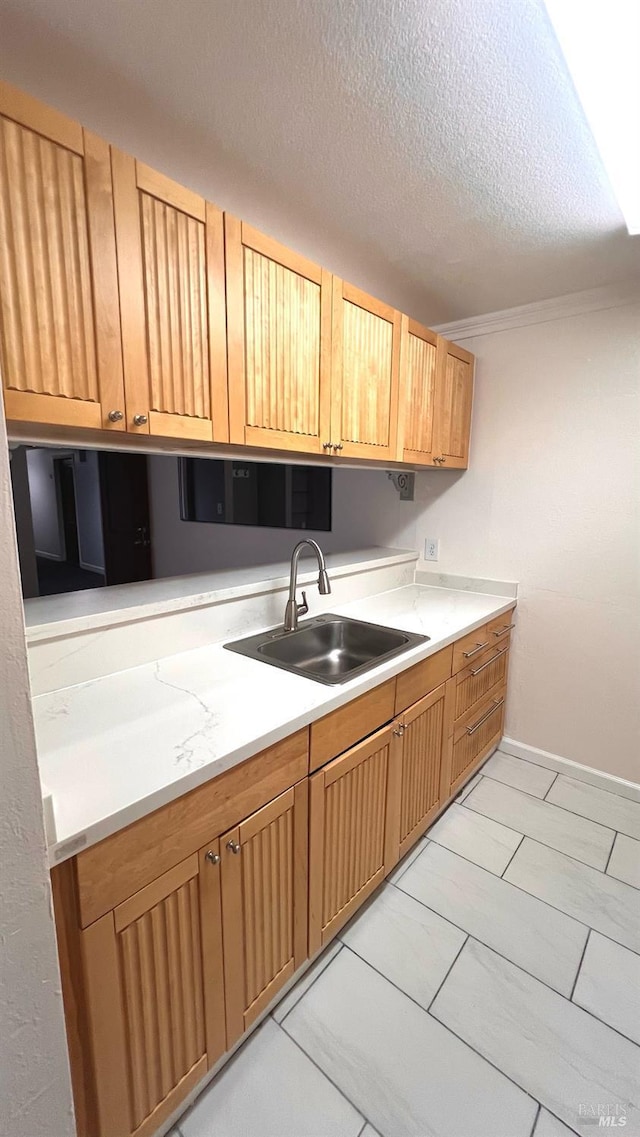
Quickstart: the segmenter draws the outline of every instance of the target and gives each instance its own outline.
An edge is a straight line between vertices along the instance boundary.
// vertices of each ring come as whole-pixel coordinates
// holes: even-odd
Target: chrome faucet
[[[319,570],[318,587],[320,595],[330,594],[331,586],[326,567],[324,556],[318,544],[313,539],[303,539],[295,547],[292,554],[291,563],[289,595],[285,610],[284,625],[284,630],[288,632],[297,630],[299,617],[304,615],[309,611],[305,591],[302,591],[302,604],[297,603],[296,599],[298,562],[302,551],[308,545],[316,555]]]

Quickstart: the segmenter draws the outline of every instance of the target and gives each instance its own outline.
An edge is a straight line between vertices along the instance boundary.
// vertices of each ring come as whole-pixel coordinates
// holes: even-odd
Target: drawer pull
[[[226,845],[227,849],[231,852],[236,855],[240,853],[241,849],[240,844],[232,840],[229,840]]]
[[[496,638],[504,634],[508,631],[512,629],[516,626],[515,623],[510,623],[498,629],[495,629],[493,633]]]
[[[492,716],[495,712],[504,702],[504,697],[499,698],[501,699],[494,700],[493,705],[478,721],[478,722],[471,727],[467,728],[466,735],[473,735],[486,720]]]
[[[209,850],[205,855],[206,860],[213,865],[217,865],[220,861],[220,855]]]
[[[499,651],[492,657],[480,666],[474,669],[470,669],[470,675],[474,677],[479,674],[501,657],[506,654],[508,650],[508,647]]]
[[[486,641],[481,643],[477,643],[475,647],[471,650],[463,653],[463,658],[469,658],[473,656],[483,649],[488,646],[490,641]]]

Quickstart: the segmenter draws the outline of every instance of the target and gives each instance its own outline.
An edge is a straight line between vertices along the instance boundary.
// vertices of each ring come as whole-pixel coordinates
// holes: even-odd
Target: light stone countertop
[[[337,613],[431,636],[429,641],[341,686],[327,686],[228,651],[217,643],[34,698],[33,703],[41,777],[52,797],[57,840],[49,846],[51,864],[59,862],[191,790],[411,666],[513,606],[515,598],[413,584],[332,608]]]

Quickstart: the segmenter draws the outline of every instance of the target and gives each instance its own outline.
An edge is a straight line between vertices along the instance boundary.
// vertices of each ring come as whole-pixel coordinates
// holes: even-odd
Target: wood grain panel
[[[311,806],[310,925],[309,948],[312,953],[333,935],[385,875],[385,833],[387,809],[387,785],[392,729],[387,727],[331,763],[311,779]]]
[[[436,416],[434,447],[440,457],[444,458],[447,468],[465,468],[468,464],[473,389],[474,357],[458,346],[441,339],[439,348],[441,355]]]
[[[160,412],[207,419],[211,417],[209,385],[206,278],[205,227],[203,223],[142,191],[140,197],[150,384],[150,409]]]
[[[80,155],[83,155],[83,131],[80,124],[6,82],[0,79],[0,114],[35,131],[40,135]]]
[[[457,674],[456,681],[455,719],[457,720],[483,699],[497,685],[504,685],[507,673],[509,645],[503,643],[498,647],[491,646],[491,648],[478,657],[477,661]]]
[[[391,679],[318,720],[311,725],[310,745],[310,771],[317,769],[393,718],[395,701],[396,679]]]
[[[422,456],[422,460],[431,463],[433,454],[437,362],[437,335],[431,332],[429,340],[422,335],[413,334],[409,325],[404,334],[402,358],[402,387],[403,395],[400,411],[402,427],[404,457],[411,451],[411,460],[416,460],[416,456]]]
[[[5,389],[97,403],[99,398],[94,318],[83,159],[79,155],[7,119],[0,119],[0,294],[2,298],[1,364]]]
[[[272,429],[317,437],[319,429],[320,365],[320,286],[245,246],[244,257],[246,341],[246,425],[267,430]]]
[[[398,675],[396,682],[396,689],[395,712],[397,714],[419,700],[446,681],[452,674],[452,664],[453,646],[452,644]]]
[[[459,779],[464,777],[481,759],[492,740],[501,736],[504,718],[504,700],[506,688],[497,688],[485,702],[479,704],[474,710],[471,721],[467,723],[463,717],[461,726],[456,728],[454,739],[451,772],[452,791]],[[481,719],[485,720],[475,728]]]
[[[354,304],[343,301],[343,342],[341,428],[340,437],[341,441],[388,448],[390,444],[390,416],[392,369],[393,324],[377,315]]]
[[[77,866],[80,912],[83,926],[89,924],[168,870],[197,849],[307,775],[308,767],[308,728],[305,728],[167,805],[157,810],[77,856]]]
[[[119,932],[118,939],[122,978],[122,992],[126,1025],[126,1048],[131,1094],[132,1129],[136,1129],[168,1095],[205,1054],[204,1013],[197,862],[195,857],[195,874]]]
[[[406,721],[402,742],[402,780],[400,826],[400,849],[402,854],[404,843],[438,806],[440,798],[440,779],[443,739],[444,707],[444,688],[440,688],[439,698]]]
[[[222,838],[222,890],[226,987],[227,1040],[228,1046],[246,1030],[306,957],[307,866],[306,833],[308,785],[305,779]],[[304,933],[302,942],[299,935],[300,916]],[[233,852],[232,843],[240,847],[238,852]]]

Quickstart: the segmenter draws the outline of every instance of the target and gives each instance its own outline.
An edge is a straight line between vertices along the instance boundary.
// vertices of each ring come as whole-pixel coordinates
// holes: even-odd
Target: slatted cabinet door
[[[440,338],[439,349],[440,354],[437,387],[436,414],[434,447],[436,463],[446,468],[459,468],[464,469],[468,468],[474,373],[474,356],[459,346]]]
[[[230,442],[255,446],[311,453],[328,452],[330,417],[331,274],[230,215],[225,214],[225,229],[228,329]]]
[[[124,399],[109,147],[105,142],[82,129],[80,125],[0,81],[0,367],[8,420],[114,430],[124,430]]]
[[[149,1137],[205,1074],[210,1061],[218,1057],[225,1045],[208,1055],[206,1023],[207,989],[220,997],[223,990],[221,953],[204,961],[201,940],[200,872],[199,855],[195,853],[81,932],[92,1051],[96,1078],[98,1131],[90,1137]]]
[[[385,877],[385,840],[388,804],[388,773],[393,751],[400,741],[392,723],[332,761],[310,778],[310,871],[309,906],[309,951],[311,955],[331,939]]]
[[[395,752],[397,756],[390,773],[390,799],[391,805],[388,829],[386,861],[388,869],[407,851],[424,832],[445,801],[448,790],[454,691],[453,686],[447,683],[440,686],[406,710],[399,721],[401,744]]]
[[[227,1030],[227,1045],[231,1046],[251,1024],[307,957],[308,827],[308,783],[305,778],[221,838],[223,923]]]
[[[398,411],[401,314],[397,311],[334,276],[333,286],[332,367],[332,401],[331,438],[334,453],[344,457],[395,460],[398,456]]]
[[[128,431],[202,441],[228,442],[223,220],[221,211],[192,192],[123,153],[112,148],[112,162]]]
[[[434,466],[434,436],[438,366],[438,335],[403,315],[401,323],[401,367],[399,421],[399,436],[402,462]]]

